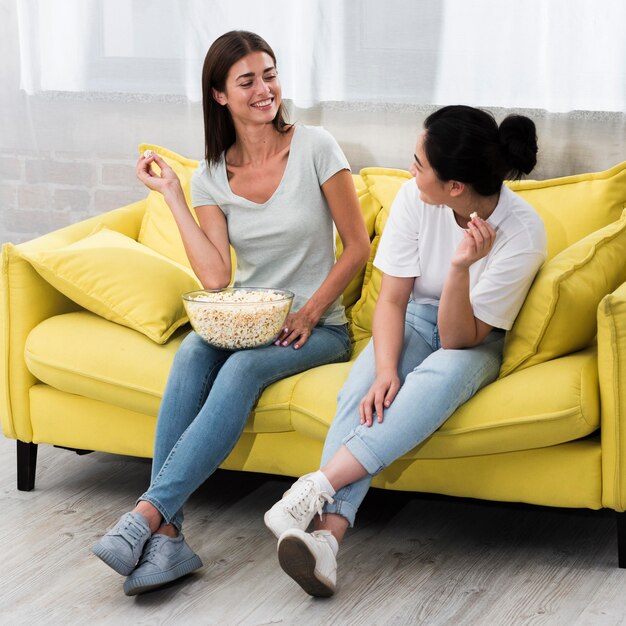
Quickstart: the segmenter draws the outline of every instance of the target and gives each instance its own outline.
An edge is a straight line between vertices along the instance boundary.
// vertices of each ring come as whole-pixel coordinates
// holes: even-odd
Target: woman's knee
[[[175,355],[173,363],[177,366],[196,366],[203,363],[210,363],[216,360],[219,356],[219,351],[213,348],[208,344],[196,333],[192,331],[184,338]]]
[[[264,378],[264,371],[263,362],[258,358],[260,353],[256,353],[252,350],[237,351],[232,353],[224,364],[220,372],[220,378],[223,382],[230,381],[234,383],[251,382]]]
[[[479,384],[492,381],[497,377],[501,365],[502,355],[502,343],[495,343],[488,344],[482,344],[473,348],[462,350],[437,350],[429,360],[429,366],[434,372],[451,379],[461,379],[474,381]]]

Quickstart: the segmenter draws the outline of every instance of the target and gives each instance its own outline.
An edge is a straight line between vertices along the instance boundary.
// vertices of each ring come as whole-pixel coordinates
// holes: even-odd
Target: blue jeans
[[[437,325],[437,307],[410,302],[407,308],[403,349],[399,361],[398,370],[402,386],[389,408],[385,409],[383,423],[374,422],[370,427],[360,425],[359,404],[376,378],[373,342],[370,342],[354,363],[347,380],[338,397],[337,412],[327,435],[322,456],[322,468],[344,444],[369,474],[365,477],[338,490],[332,503],[325,506],[325,511],[342,515],[353,526],[356,513],[370,486],[372,477],[425,440],[463,403],[469,399],[480,389],[497,378],[501,362],[504,337],[503,331],[492,331],[481,345],[468,349],[454,350],[441,348]]]
[[[180,530],[183,519],[182,507],[191,494],[218,468],[236,444],[253,409],[264,388],[281,379],[323,364],[348,360],[351,352],[350,339],[346,325],[315,326],[309,340],[299,349],[272,345],[249,350],[233,351],[212,348],[193,331],[185,338],[176,354],[161,404],[157,424],[151,483],[148,491],[139,498],[154,505],[162,515],[165,523],[171,523]]]

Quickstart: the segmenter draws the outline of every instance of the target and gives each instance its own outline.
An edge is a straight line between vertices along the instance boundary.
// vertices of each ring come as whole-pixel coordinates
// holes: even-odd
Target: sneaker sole
[[[171,569],[161,573],[155,574],[151,574],[135,578],[128,578],[124,585],[124,593],[129,596],[137,595],[161,587],[166,584],[174,581],[204,566],[201,560],[196,554],[194,556]]]
[[[316,597],[331,597],[335,592],[335,584],[315,571],[315,558],[305,543],[296,537],[285,537],[278,546],[278,557],[281,568],[310,595]]]
[[[92,547],[93,554],[102,560],[107,565],[110,567],[120,575],[127,576],[131,574],[135,566],[129,566],[123,562],[112,552],[100,544],[98,543]]]

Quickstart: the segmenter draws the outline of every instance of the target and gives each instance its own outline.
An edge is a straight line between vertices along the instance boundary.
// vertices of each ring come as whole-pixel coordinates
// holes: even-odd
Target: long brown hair
[[[258,35],[249,31],[235,30],[224,34],[214,41],[209,49],[205,58],[202,75],[203,113],[204,117],[205,157],[209,166],[213,166],[219,163],[221,156],[237,139],[231,114],[227,107],[219,104],[213,99],[212,88],[223,93],[228,73],[233,64],[251,52],[263,52],[270,55],[276,67],[276,57],[268,43]],[[286,120],[286,112],[282,102],[272,123],[277,132],[285,132],[289,126]]]

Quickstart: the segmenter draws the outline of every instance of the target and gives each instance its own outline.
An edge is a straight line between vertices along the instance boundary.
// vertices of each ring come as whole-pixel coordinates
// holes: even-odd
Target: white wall
[[[0,242],[20,242],[84,218],[104,212],[143,197],[145,191],[133,175],[138,143],[145,142],[159,144],[197,160],[203,153],[202,120],[201,106],[176,98],[121,97],[90,95],[48,94],[29,97],[19,90],[19,51],[14,0],[0,0],[0,59]],[[338,139],[355,171],[366,166],[408,167],[423,118],[433,109],[403,105],[388,105],[328,103],[312,109],[290,111],[292,120],[324,126]],[[536,121],[540,142],[540,159],[533,177],[544,178],[605,169],[626,159],[626,115],[597,113],[553,114],[537,111],[523,111]],[[494,110],[495,117],[500,118],[510,111]]]

